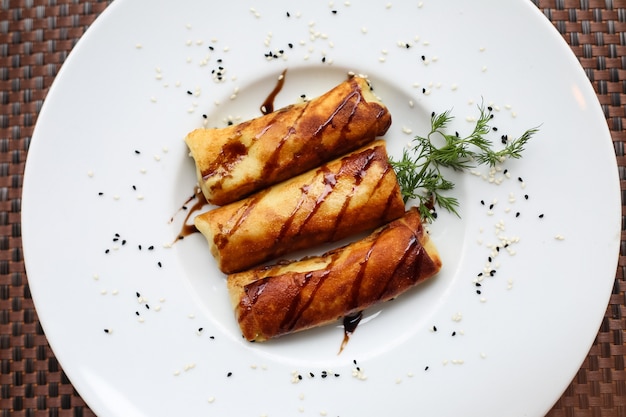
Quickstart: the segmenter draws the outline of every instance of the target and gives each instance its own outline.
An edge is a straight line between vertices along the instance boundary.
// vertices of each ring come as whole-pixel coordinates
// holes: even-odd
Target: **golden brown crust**
[[[218,205],[230,203],[259,190],[302,173],[353,150],[383,135],[391,125],[391,117],[386,107],[371,93],[367,80],[359,77],[353,77],[321,96],[308,102],[293,105],[249,121],[222,129],[197,129],[188,134],[185,140],[195,161],[199,184],[208,202]]]
[[[244,337],[251,341],[261,341],[286,334],[329,323],[363,310],[373,304],[391,299],[426,279],[437,274],[441,267],[441,261],[436,249],[423,229],[421,219],[416,209],[410,209],[403,217],[384,226],[363,239],[320,256],[290,263],[260,268],[228,276],[228,287],[235,313]]]
[[[404,204],[395,173],[389,164],[384,141],[378,140],[358,150],[315,169],[262,191],[247,198],[199,215],[195,219],[195,225],[206,238],[220,269],[226,273],[241,271],[291,252],[342,239],[354,234],[371,230],[404,215]]]

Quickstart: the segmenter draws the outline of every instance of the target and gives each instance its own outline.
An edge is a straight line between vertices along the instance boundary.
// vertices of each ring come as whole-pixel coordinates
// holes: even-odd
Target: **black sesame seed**
[[[423,61],[427,60],[426,59],[425,55],[421,55],[421,60]]]
[[[215,338],[216,337],[212,335],[211,337],[210,335],[210,339],[214,340]]]
[[[105,328],[104,331],[106,333],[110,333],[110,329]]]
[[[141,297],[140,293],[138,292],[136,292],[136,296],[137,298]]]
[[[498,128],[494,126],[493,128],[492,126],[492,130],[495,132],[499,131],[498,130]]]
[[[209,117],[205,114],[202,114],[202,116],[205,120],[206,119]]]
[[[477,282],[475,284],[476,287],[480,287],[483,285],[481,283]]]
[[[290,17],[290,13],[288,12],[286,12],[286,16],[289,17]]]
[[[322,57],[322,61],[321,59],[322,63],[326,62],[326,57]]]
[[[458,131],[455,131],[455,135],[457,138],[460,137],[460,133],[459,135]]]
[[[481,272],[479,273],[478,273],[477,277],[478,275],[478,277],[483,276],[483,273]]]
[[[194,94],[189,90],[187,90],[187,94],[190,95]]]
[[[516,218],[520,216],[520,212],[516,212],[515,216]]]
[[[490,274],[491,278],[492,277],[496,274],[496,270],[491,270],[489,274]]]
[[[288,43],[288,46],[290,49],[293,48],[293,43]]]
[[[523,181],[522,177],[518,177],[518,181],[520,182],[524,182]]]
[[[142,250],[142,245],[138,245],[138,249],[141,250]]]
[[[435,333],[437,331],[437,327],[435,326],[433,326],[432,329]]]
[[[337,10],[332,10],[331,13],[333,14],[337,14],[338,13]]]
[[[219,58],[218,60],[217,58],[217,63],[222,63],[223,61],[223,59]],[[224,67],[219,67],[220,70],[224,69],[222,68]]]
[[[483,205],[484,207],[485,203],[484,200],[482,200],[480,201],[481,205]]]
[[[232,372],[228,372],[227,375],[227,377],[231,377],[232,376]]]
[[[341,375],[339,373],[335,373],[334,375],[335,377],[339,377]]]
[[[476,290],[476,294],[480,295],[481,293],[481,291],[480,290]]]
[[[114,242],[116,242],[120,239],[118,238],[113,238],[112,241]]]
[[[153,250],[154,248],[154,246],[152,245],[148,247],[148,250]]]
[[[140,316],[140,315],[139,311],[137,311],[134,313],[138,316]]]
[[[137,189],[135,185],[132,185],[132,189],[135,190]]]
[[[422,93],[426,93],[426,89],[424,88],[422,88]]]
[[[357,362],[355,358],[353,361],[353,365],[354,363],[356,366]]]
[[[145,304],[145,308],[149,310],[150,308],[148,304]]]
[[[202,332],[203,330],[203,329],[201,326],[199,329],[198,327],[198,332]]]
[[[162,267],[162,263],[159,261],[157,264],[160,269]]]
[[[209,50],[213,51],[214,49],[214,47],[213,46],[209,46]]]
[[[299,374],[297,377],[300,381],[301,380],[303,379],[302,375]]]
[[[134,154],[138,154],[142,153],[138,150],[133,151],[136,153]]]
[[[453,331],[451,335],[452,336],[456,336],[456,331]]]
[[[528,194],[525,194],[524,197],[527,201],[529,198]]]
[[[508,173],[508,169],[505,169],[503,172],[504,176],[505,175]]]
[[[427,366],[423,369],[426,371],[428,371],[429,370],[429,366]]]
[[[490,204],[489,208],[490,210],[494,208],[494,204]]]
[[[488,258],[488,262],[491,263],[492,261],[492,259],[490,255]]]
[[[105,254],[107,254],[111,251],[108,249],[107,249],[105,250]]]
[[[488,106],[487,108],[490,113],[493,109],[491,106]]]
[[[98,192],[99,197],[100,196],[104,195],[104,193],[102,192]]]
[[[544,217],[544,214],[541,214],[537,217],[542,218]]]
[[[316,377],[315,376],[313,372],[309,372],[309,376],[312,378]]]

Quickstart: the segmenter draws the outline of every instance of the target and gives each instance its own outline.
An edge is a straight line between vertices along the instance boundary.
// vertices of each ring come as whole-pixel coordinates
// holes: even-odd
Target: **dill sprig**
[[[524,147],[539,128],[533,128],[526,131],[519,137],[513,140],[507,139],[504,147],[498,150],[494,149],[493,143],[486,136],[492,129],[489,123],[493,117],[491,106],[486,108],[481,104],[478,108],[480,113],[473,130],[468,136],[461,137],[458,132],[448,133],[448,126],[454,118],[449,110],[439,114],[433,112],[431,116],[431,130],[426,136],[416,136],[412,141],[416,144],[410,149],[404,149],[400,160],[389,160],[395,170],[405,203],[410,200],[418,200],[420,212],[423,218],[431,223],[436,217],[435,206],[440,207],[458,216],[459,201],[455,198],[445,194],[454,188],[454,183],[444,178],[443,168],[459,171],[475,168],[479,165],[488,165],[492,167],[510,158],[517,159],[521,158]]]

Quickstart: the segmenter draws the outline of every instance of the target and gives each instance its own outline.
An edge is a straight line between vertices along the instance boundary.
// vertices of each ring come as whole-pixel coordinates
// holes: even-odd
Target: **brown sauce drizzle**
[[[177,212],[177,213],[183,210],[187,211],[187,215],[186,215],[182,225],[179,233],[173,243],[175,243],[180,240],[182,240],[186,237],[197,232],[198,231],[194,224],[187,224],[192,215],[201,209],[208,203],[200,187],[196,187],[193,195],[186,200],[181,207]],[[197,201],[190,207],[188,207],[188,204],[195,199]],[[175,215],[170,219],[170,223],[173,222]]]
[[[344,333],[344,337],[339,350],[338,354],[341,354],[343,350],[347,344],[349,340],[351,335],[353,334],[356,329],[362,318],[362,310],[353,314],[344,317],[343,320]]]
[[[284,85],[285,77],[287,70],[286,68],[279,77],[277,82],[274,88],[267,97],[264,101],[260,107],[261,112],[265,115],[274,112],[274,101],[279,92],[281,91]]]

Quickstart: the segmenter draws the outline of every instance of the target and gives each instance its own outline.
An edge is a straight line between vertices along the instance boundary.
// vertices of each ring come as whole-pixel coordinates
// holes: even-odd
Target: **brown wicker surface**
[[[21,247],[20,200],[24,166],[30,140],[39,110],[53,79],[67,55],[88,26],[111,2],[74,0],[0,0],[0,146],[0,408],[1,416],[90,416],[94,415],[74,389],[58,363],[46,340],[34,309],[25,273]],[[533,0],[556,27],[578,57],[597,93],[611,132],[620,170],[621,188],[626,190],[626,157],[623,150],[626,134],[626,0]],[[626,231],[622,227],[622,249],[612,296],[594,344],[577,375],[549,413],[550,417],[573,416],[577,417],[626,416],[626,384],[624,330],[626,326]]]

